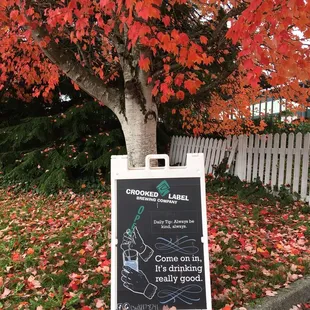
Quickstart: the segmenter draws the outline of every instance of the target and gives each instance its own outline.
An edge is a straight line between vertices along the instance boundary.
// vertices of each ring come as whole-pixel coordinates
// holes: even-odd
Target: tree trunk
[[[134,98],[128,99],[126,101],[126,120],[121,121],[122,130],[123,130],[125,138],[128,158],[130,166],[133,167],[145,167],[145,159],[146,155],[153,154],[157,154],[156,138],[157,116],[157,109],[156,105],[152,103],[146,105],[150,107],[146,111],[138,104]]]
[[[138,64],[138,60],[140,56],[140,52],[132,48],[131,55],[127,56],[127,47],[117,41],[116,47],[118,51],[124,79],[124,88],[118,89],[111,88],[106,86],[101,79],[79,63],[72,54],[60,48],[52,39],[47,46],[41,44],[44,37],[49,35],[47,30],[43,28],[38,27],[32,31],[33,38],[39,45],[43,53],[82,89],[95,98],[102,102],[116,114],[121,124],[124,133],[129,163],[130,167],[143,167],[145,164],[145,156],[149,154],[157,154],[156,134],[157,120],[158,115],[156,103],[152,99],[152,86],[147,84],[148,74],[139,69]],[[126,53],[127,58],[123,57]]]
[[[141,69],[138,73],[133,67],[131,63],[127,64],[123,64],[124,84],[124,92],[125,98],[124,107],[124,111],[120,111],[117,115],[120,121],[125,138],[128,158],[130,167],[144,167],[146,155],[157,153],[157,149],[156,134],[158,113],[157,106],[152,97],[152,86],[146,84],[147,76]]]

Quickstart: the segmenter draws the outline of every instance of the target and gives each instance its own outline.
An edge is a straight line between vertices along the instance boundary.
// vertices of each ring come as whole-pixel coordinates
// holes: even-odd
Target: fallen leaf
[[[12,253],[12,257],[11,255],[12,261],[17,262],[21,260],[20,254],[15,252],[16,253]]]
[[[11,292],[12,291],[7,288],[5,288],[3,292],[0,296],[0,299],[3,299],[7,297]]]
[[[58,267],[59,267],[63,266],[65,262],[63,261],[65,260],[59,260],[55,266]]]
[[[268,290],[265,292],[266,296],[273,296],[277,295],[277,292],[269,290]]]
[[[34,254],[34,249],[32,248],[28,248],[26,253],[27,255],[31,255]]]
[[[288,277],[291,282],[295,281],[300,277],[296,274],[288,274]]]
[[[30,287],[31,288],[40,288],[41,286],[40,282],[37,280],[35,278],[32,274],[27,280]]]
[[[100,308],[104,306],[105,304],[103,300],[101,299],[97,299],[96,302],[95,306],[96,304],[96,308]]]

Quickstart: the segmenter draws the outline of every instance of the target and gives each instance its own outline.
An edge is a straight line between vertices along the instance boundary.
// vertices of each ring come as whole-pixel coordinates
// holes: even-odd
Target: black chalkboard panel
[[[201,239],[203,235],[202,230],[201,197],[200,178],[167,178],[158,179],[117,180],[117,299],[118,309],[146,309],[161,310],[164,305],[174,306],[178,309],[206,309],[206,297],[203,246]]]

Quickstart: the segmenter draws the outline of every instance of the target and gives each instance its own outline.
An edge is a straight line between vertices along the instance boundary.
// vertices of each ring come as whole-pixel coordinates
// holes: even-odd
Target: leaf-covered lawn
[[[310,271],[310,208],[300,203],[296,203],[287,207],[274,206],[264,207],[243,204],[232,198],[230,199],[208,195],[209,242],[211,261],[212,289],[215,308],[219,308],[226,305],[233,306],[239,306],[263,296],[273,296],[277,294],[276,290],[291,283]]]
[[[45,198],[33,195],[23,195],[15,196],[1,191],[0,214],[0,308],[7,309],[94,309],[98,308],[108,309],[109,297],[110,260],[109,255],[110,241],[110,203],[109,196],[105,195],[95,197],[89,196],[65,195],[54,198]]]
[[[16,195],[0,190],[0,309],[105,309],[109,309],[110,237],[110,199],[108,194],[94,195],[76,195],[72,193],[60,195],[56,198],[26,194]],[[273,207],[262,207],[242,204],[235,199],[208,195],[209,242],[211,261],[213,304],[214,309],[228,309],[234,306],[241,306],[262,296],[275,294],[277,289],[294,281],[306,273],[310,273],[310,210],[298,203],[287,208]]]

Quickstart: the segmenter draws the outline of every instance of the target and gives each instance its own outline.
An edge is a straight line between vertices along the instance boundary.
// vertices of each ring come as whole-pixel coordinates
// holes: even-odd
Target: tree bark
[[[135,167],[143,167],[145,164],[145,159],[146,155],[153,154],[157,154],[156,143],[156,120],[153,114],[149,114],[149,118],[142,111],[140,106],[133,101],[129,101],[125,104],[130,107],[126,113],[127,121],[121,123],[122,129],[124,133],[125,138],[128,157],[130,166]]]
[[[125,119],[120,121],[124,133],[130,166],[135,167],[143,167],[145,164],[145,159],[146,155],[157,153],[156,133],[158,113],[156,103],[153,101],[151,93],[151,87],[145,84],[145,76],[141,71],[139,76],[133,78],[125,83]]]
[[[137,64],[139,57],[139,53],[133,53],[133,57],[124,58],[120,56],[124,79],[124,89],[116,89],[107,87],[102,80],[84,67],[70,54],[58,46],[52,39],[47,46],[41,44],[42,40],[48,33],[43,29],[39,27],[32,31],[32,35],[34,39],[39,45],[43,53],[82,89],[95,98],[102,102],[115,113],[119,120],[125,137],[127,151],[130,167],[143,167],[145,164],[145,156],[149,154],[157,154],[156,133],[158,112],[156,104],[153,100],[151,92],[151,86],[147,84],[147,77],[145,73],[138,68]],[[124,46],[118,46],[120,55],[123,55]]]

